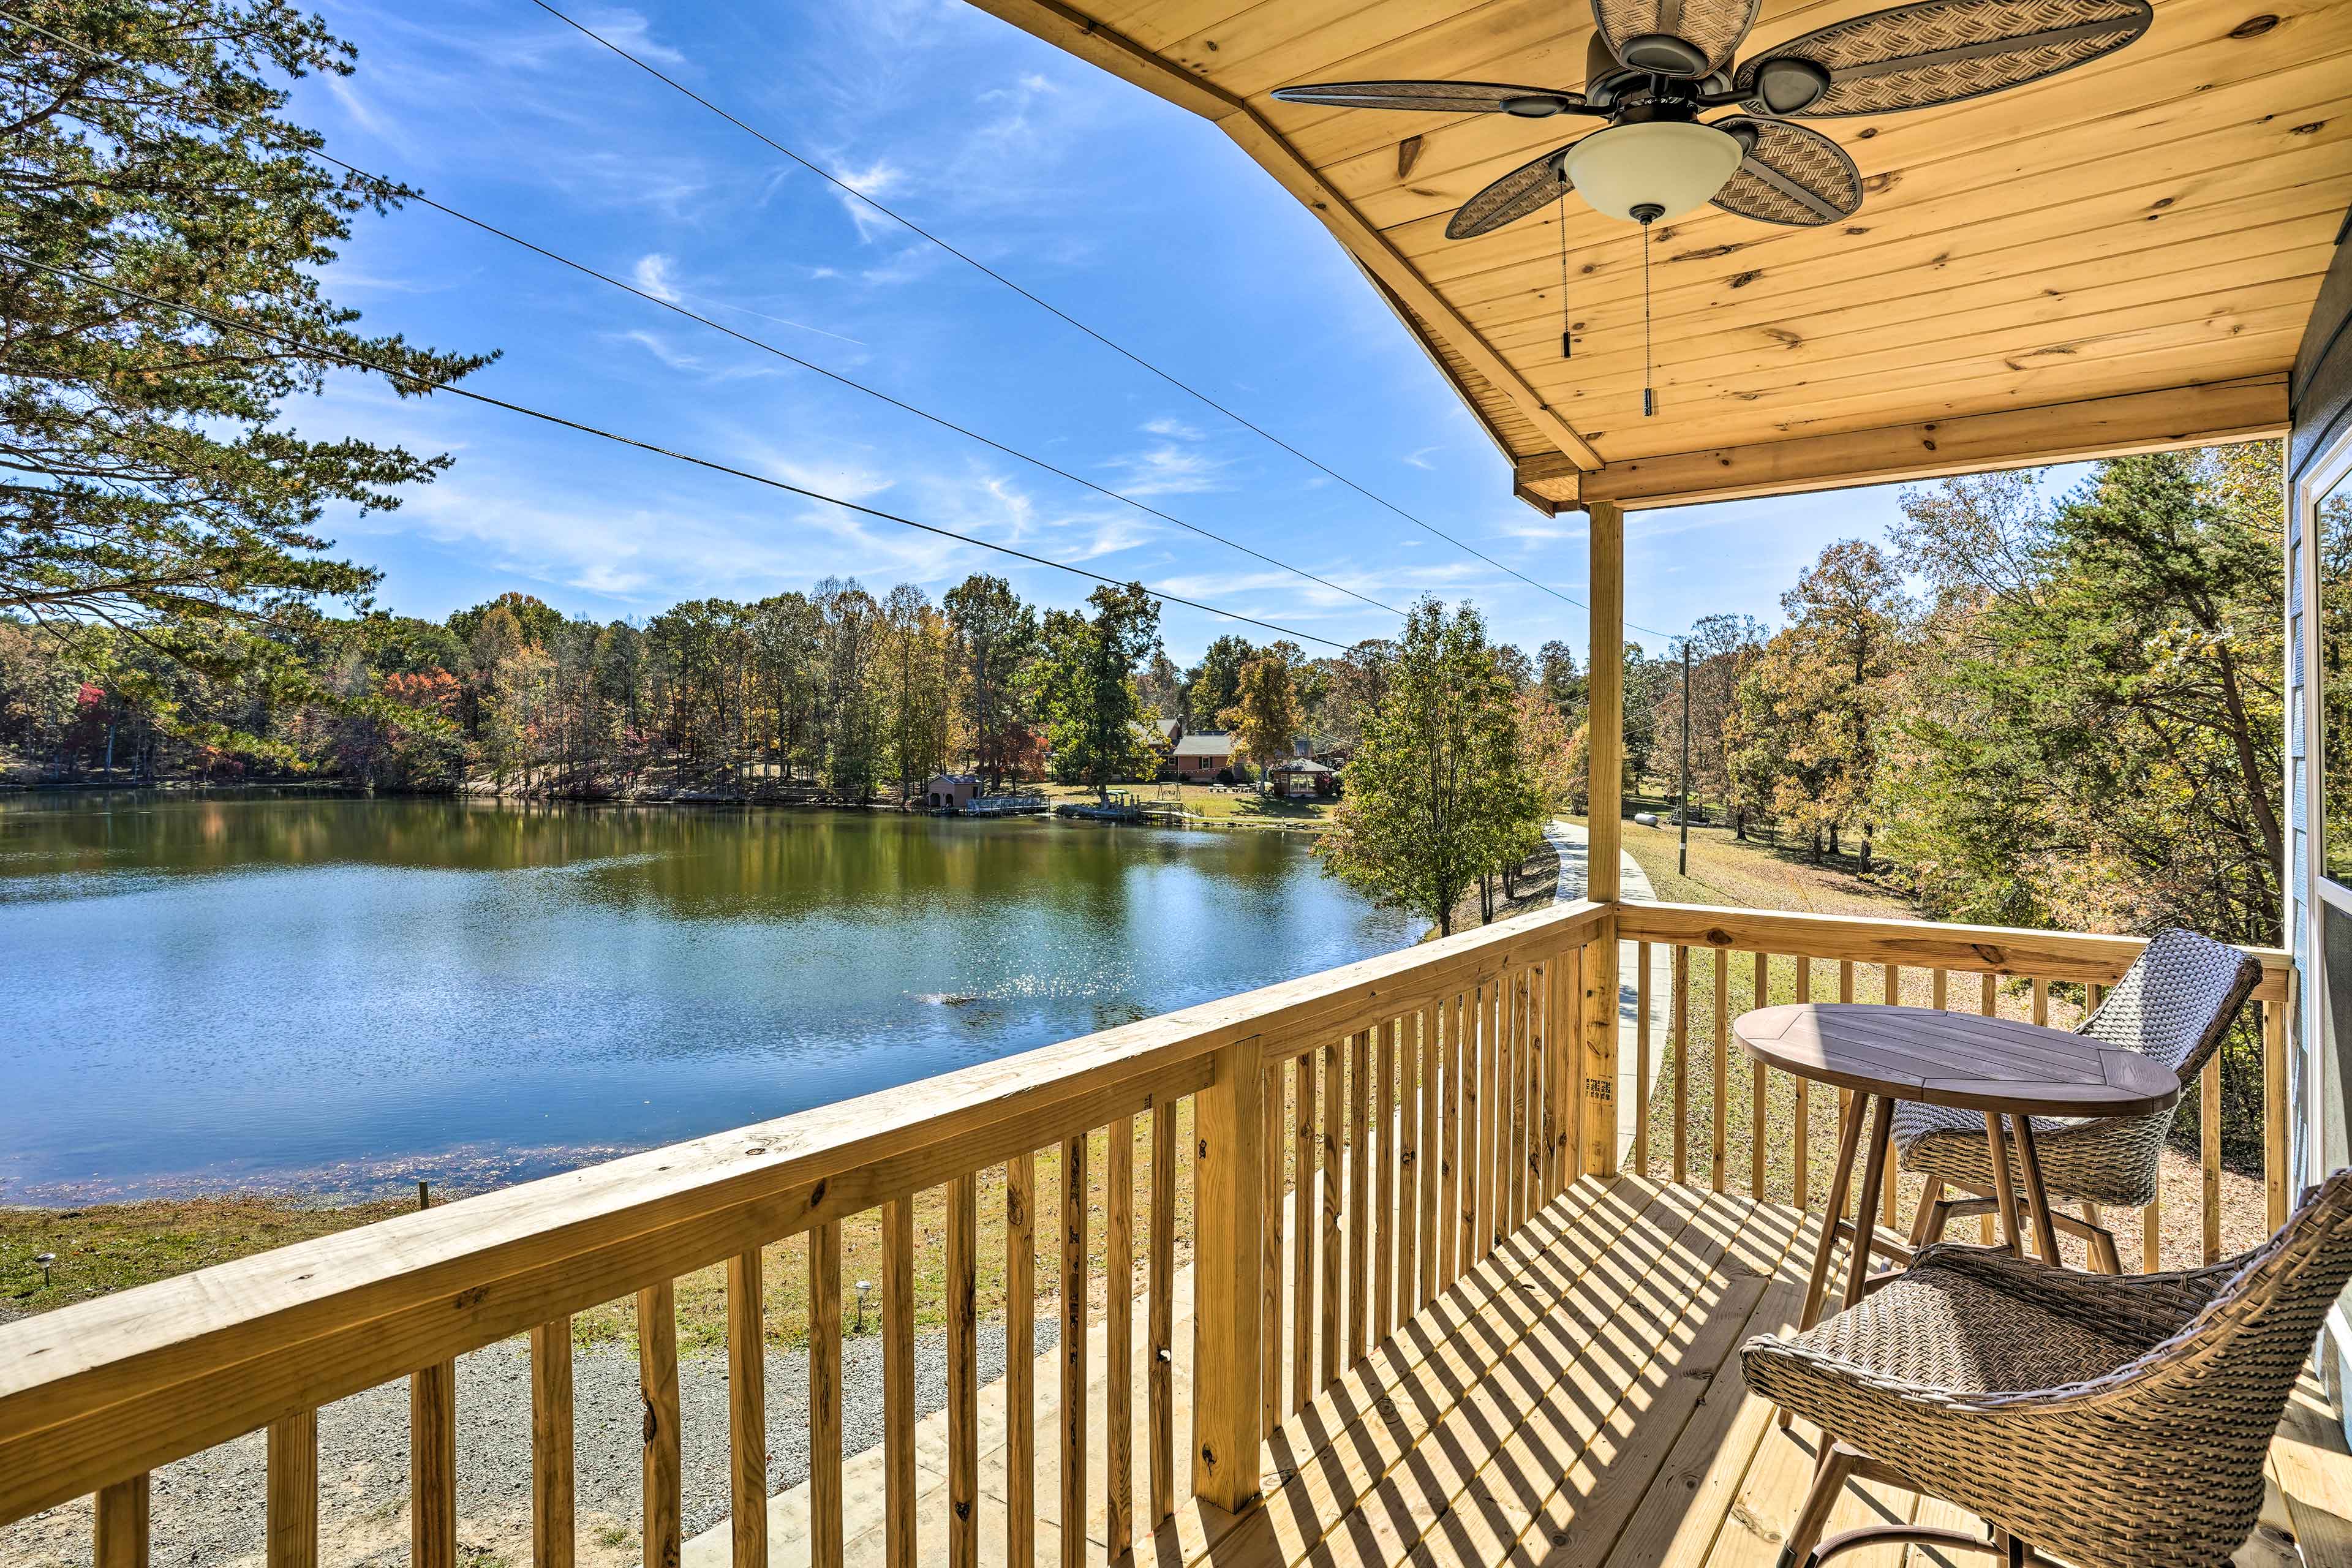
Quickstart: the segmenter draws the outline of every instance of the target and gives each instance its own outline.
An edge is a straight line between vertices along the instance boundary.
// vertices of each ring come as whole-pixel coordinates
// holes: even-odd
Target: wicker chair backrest
[[[2184,929],[2159,931],[2078,1032],[2107,1045],[2134,1050],[2165,1063],[2186,1083],[2193,1079],[2220,1044],[2234,1016],[2262,976],[2261,963],[2249,953]]]
[[[2256,1451],[2267,1447],[2270,1433],[2330,1308],[2352,1279],[2352,1167],[2347,1167],[2306,1192],[2302,1204],[2273,1238],[2233,1261],[2236,1270],[2204,1308],[2170,1338],[2081,1391],[2153,1396],[2165,1406],[2183,1400],[2177,1413],[2210,1425],[2209,1440],[2235,1411],[2250,1415],[2249,1436]]]

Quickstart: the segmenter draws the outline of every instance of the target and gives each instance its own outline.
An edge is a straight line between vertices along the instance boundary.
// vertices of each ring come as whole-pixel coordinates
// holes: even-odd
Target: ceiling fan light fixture
[[[1732,134],[1709,125],[1672,120],[1612,125],[1579,141],[1566,152],[1566,169],[1574,188],[1595,210],[1611,216],[1633,222],[1636,207],[1655,207],[1659,217],[1671,220],[1706,204],[1723,188],[1746,156],[1746,149]]]

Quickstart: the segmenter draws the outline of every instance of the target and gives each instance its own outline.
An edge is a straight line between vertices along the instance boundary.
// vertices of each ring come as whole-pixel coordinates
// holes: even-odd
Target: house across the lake
[[[926,784],[923,804],[928,809],[959,811],[965,810],[981,789],[981,780],[974,774],[940,774],[932,777]]]
[[[1179,780],[1196,783],[1214,781],[1219,773],[1233,768],[1234,738],[1230,733],[1202,732],[1181,735],[1173,744],[1171,761]]]
[[[1337,794],[1338,775],[1334,769],[1310,757],[1300,756],[1276,764],[1268,770],[1269,786],[1275,795],[1286,799],[1305,799]]]

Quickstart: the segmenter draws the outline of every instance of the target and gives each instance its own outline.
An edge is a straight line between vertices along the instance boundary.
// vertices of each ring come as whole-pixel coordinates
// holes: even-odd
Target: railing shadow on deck
[[[808,1561],[835,1568],[848,1548],[841,1418],[840,1224],[880,1212],[885,1386],[878,1552],[895,1568],[943,1543],[953,1568],[981,1563],[983,1475],[976,1333],[980,1173],[1003,1170],[1010,1342],[1026,1345],[1035,1253],[1045,1249],[1060,1338],[1041,1433],[1035,1363],[1012,1354],[988,1473],[1004,1562],[1032,1568],[1043,1520],[1060,1559],[1188,1560],[1365,1431],[1345,1376],[1375,1352],[1433,1362],[1442,1352],[1429,1308],[1486,1290],[1539,1242],[1607,1249],[1600,1221],[1547,1209],[1579,1179],[1616,1166],[1615,1053],[1671,1049],[1673,1179],[1691,1180],[1690,1089],[1713,1085],[1701,1179],[1717,1192],[1739,1189],[1728,1115],[1735,969],[1759,995],[1827,985],[1944,1005],[1962,996],[2048,1018],[2054,988],[2112,984],[2140,948],[2130,939],[1678,906],[1573,904],[890,1090],[410,1215],[0,1327],[0,1524],[95,1491],[97,1561],[114,1568],[148,1560],[148,1476],[158,1467],[258,1428],[269,1431],[266,1556],[272,1568],[303,1568],[318,1557],[317,1409],[376,1384],[411,1380],[411,1563],[455,1568],[457,1356],[528,1332],[532,1352],[534,1562],[569,1568],[574,1535],[570,1317],[634,1295],[646,1401],[644,1542],[648,1564],[676,1564],[682,1548],[673,1281],[714,1264],[728,1267],[734,1563],[769,1560],[761,1248],[804,1235],[811,1266]],[[949,1368],[940,1519],[920,1514],[913,1373],[917,1247],[943,1249]],[[2292,975],[2284,953],[2263,952],[2270,1209],[2285,1194],[2284,1042]],[[1641,944],[1628,984],[1647,992],[1652,943],[1675,950],[1671,1037],[1654,1042],[1646,994],[1620,1041],[1619,942]],[[1097,1158],[1107,1166],[1102,1390],[1089,1401],[1093,1226],[1084,1175]],[[1808,1205],[1804,1114],[1785,1189],[1776,1192],[1765,1138],[1751,1138],[1748,1191]],[[2218,1078],[2207,1078],[2206,1251],[2219,1248]],[[1178,1255],[1191,1253],[1190,1380],[1178,1380]],[[945,1237],[915,1235],[913,1198],[945,1188]],[[1053,1212],[1038,1212],[1037,1152],[1059,1153]],[[1692,957],[1712,976],[1710,1021],[1693,1018]],[[1636,1114],[1635,1170],[1658,1134],[1645,1102]],[[1748,1074],[1759,1127],[1770,1120],[1770,1075]],[[1180,1236],[1177,1194],[1189,1184],[1192,1228]]]

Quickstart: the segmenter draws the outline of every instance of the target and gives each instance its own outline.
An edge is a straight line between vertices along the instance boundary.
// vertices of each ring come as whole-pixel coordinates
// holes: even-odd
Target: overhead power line
[[[341,171],[535,254],[966,438],[1314,584],[1402,618],[1405,611],[1089,479],[790,352],[772,342],[725,325],[680,304],[425,195],[400,186],[387,177],[357,166],[318,148],[310,155]],[[87,45],[2,9],[0,17],[96,59],[104,58]]]
[[[619,44],[544,0],[530,0],[531,4],[855,199],[969,266],[1118,355],[1374,503],[1494,568],[1578,608],[1590,610],[1582,602],[1488,555],[1335,469],[1052,303],[673,78]],[[1671,635],[1633,626],[1658,637]]]
[[[383,375],[399,385],[436,391],[781,491],[1117,587],[1129,586],[1129,582],[761,474],[391,366],[339,349],[310,343],[291,334],[148,293],[74,269],[42,262],[8,247],[0,247],[0,256],[34,269],[278,344],[290,350]],[[1156,598],[1287,637],[1346,651],[1349,645],[1137,583]]]

